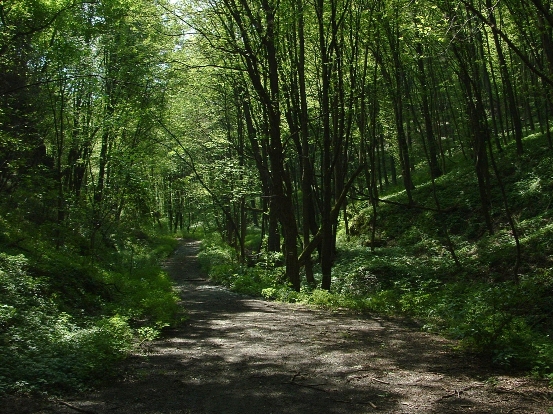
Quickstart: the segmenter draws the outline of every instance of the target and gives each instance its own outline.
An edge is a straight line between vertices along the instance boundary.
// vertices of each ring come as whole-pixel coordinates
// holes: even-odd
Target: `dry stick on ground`
[[[347,380],[348,382],[352,380],[360,379],[364,378],[368,378],[373,381],[387,385],[390,385],[391,383],[372,377],[369,376],[371,375],[366,374],[368,375],[362,375],[349,377],[351,378]]]
[[[373,381],[388,385],[390,385],[390,382],[387,382],[382,380],[376,379],[378,378],[371,377],[371,381],[372,379]]]
[[[84,409],[77,407],[71,404],[59,399],[54,399],[53,401],[57,403],[68,407],[74,410],[82,413],[93,414],[97,414],[95,411]]]
[[[302,387],[309,388],[323,392],[327,393],[330,391],[323,389],[325,388],[317,388],[321,386],[327,385],[326,383],[316,384],[303,384],[295,382],[286,382],[283,384],[289,384],[296,385]]]
[[[333,401],[342,403],[351,404],[366,405],[370,405],[372,408],[377,409],[378,407],[373,403],[369,401],[367,402],[352,401],[342,400],[333,399]]]
[[[324,389],[318,388],[317,387],[321,386],[326,385],[326,383],[316,384],[302,384],[294,381],[297,377],[302,376],[301,372],[297,372],[292,378],[290,381],[286,381],[282,383],[285,384],[291,384],[314,389],[320,391],[328,393],[328,391]]]

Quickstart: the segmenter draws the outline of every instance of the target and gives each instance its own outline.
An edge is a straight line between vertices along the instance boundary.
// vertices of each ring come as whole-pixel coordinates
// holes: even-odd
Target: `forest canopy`
[[[272,298],[409,314],[425,321],[426,327],[458,338],[474,349],[489,351],[499,364],[520,364],[541,376],[553,374],[553,353],[551,316],[553,228],[551,198],[553,183],[551,116],[553,105],[553,10],[550,0],[326,0],[227,0],[135,1],[16,0],[0,3],[0,367],[0,388],[10,390],[42,389],[44,384],[79,387],[108,361],[124,356],[135,338],[150,338],[180,319],[175,292],[158,262],[175,246],[174,234],[205,237],[203,259],[212,277],[239,290]],[[70,375],[60,375],[57,362],[77,350],[83,350]]]

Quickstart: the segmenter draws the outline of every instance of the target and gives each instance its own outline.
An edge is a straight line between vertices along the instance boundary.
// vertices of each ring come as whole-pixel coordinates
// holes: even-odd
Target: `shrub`
[[[116,316],[105,318],[84,320],[77,324],[72,316],[59,310],[54,302],[46,297],[43,290],[45,286],[26,272],[25,267],[28,261],[22,256],[10,256],[0,253],[0,289],[2,299],[0,317],[0,392],[15,391],[34,391],[52,389],[69,389],[82,388],[91,377],[105,371],[109,364],[125,355],[130,349],[133,335],[126,318]]]
[[[107,255],[93,267],[82,263],[83,259],[66,250],[49,249],[46,244],[36,256],[0,254],[0,392],[56,392],[83,389],[96,379],[103,378],[113,372],[114,362],[125,357],[135,344],[135,339],[153,338],[159,329],[175,322],[178,310],[178,298],[166,273],[160,270],[159,260],[175,242],[161,240],[158,248],[143,242],[129,243],[116,254]]]

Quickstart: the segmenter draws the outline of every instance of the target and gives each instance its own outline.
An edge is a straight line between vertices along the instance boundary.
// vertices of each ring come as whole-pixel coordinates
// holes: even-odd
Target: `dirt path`
[[[479,364],[477,360],[453,352],[449,341],[420,331],[407,323],[381,318],[315,310],[299,306],[262,301],[238,295],[206,282],[195,259],[199,246],[195,241],[184,241],[166,265],[177,284],[190,317],[186,324],[167,333],[165,338],[149,344],[144,353],[130,358],[127,377],[105,389],[54,405],[39,412],[75,413],[80,412],[109,413],[256,413],[547,413],[553,402],[545,383],[524,378],[505,376]]]

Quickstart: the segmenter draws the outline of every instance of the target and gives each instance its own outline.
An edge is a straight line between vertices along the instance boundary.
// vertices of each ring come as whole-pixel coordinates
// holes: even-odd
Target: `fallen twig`
[[[294,375],[290,381],[290,382],[294,382],[297,377],[300,376],[301,376],[301,372],[298,372],[295,374]]]
[[[289,381],[287,382],[282,383],[285,384],[290,384],[303,387],[309,388],[327,393],[330,392],[322,388],[317,388],[321,386],[327,385],[326,383],[316,384],[304,384],[296,382]]]
[[[93,414],[97,414],[96,411],[89,410],[80,408],[73,405],[69,403],[59,399],[54,399],[53,401],[57,403],[68,407],[74,410],[82,413]]]
[[[370,405],[372,408],[377,409],[377,406],[373,403],[369,401],[367,402],[351,401],[343,400],[333,399],[333,401],[341,403],[351,404],[362,405]]]

